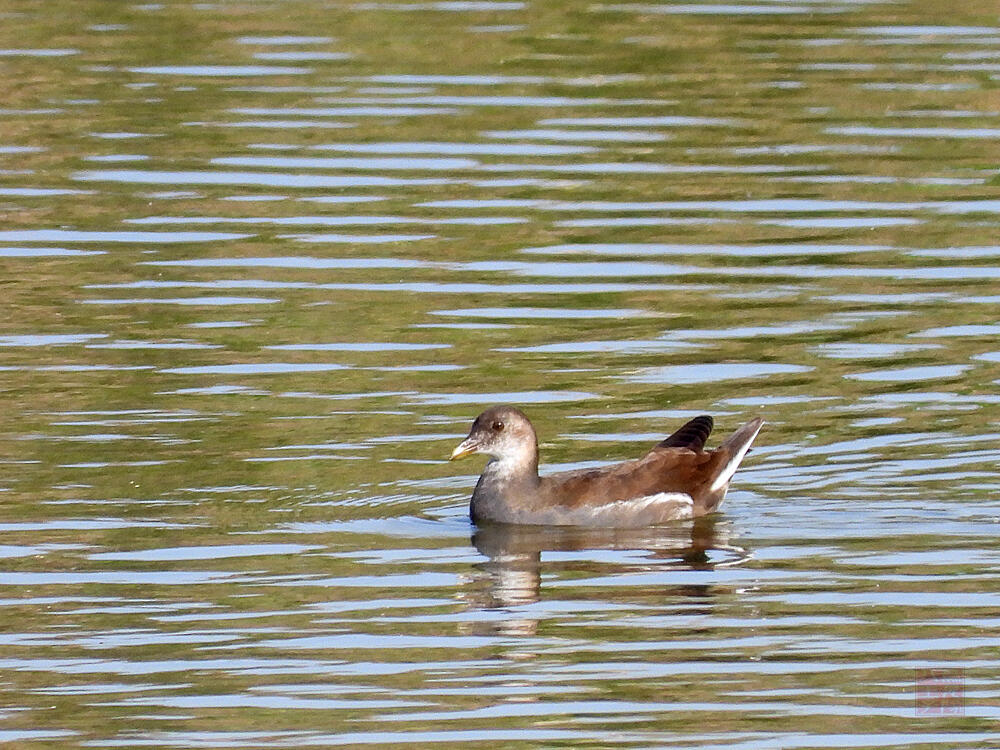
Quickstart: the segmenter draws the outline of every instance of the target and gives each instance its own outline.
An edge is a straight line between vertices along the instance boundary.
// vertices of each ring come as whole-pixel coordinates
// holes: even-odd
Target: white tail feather
[[[764,423],[763,419],[756,418],[737,430],[720,447],[732,451],[731,458],[716,477],[710,487],[710,492],[716,492],[725,488],[733,477]]]

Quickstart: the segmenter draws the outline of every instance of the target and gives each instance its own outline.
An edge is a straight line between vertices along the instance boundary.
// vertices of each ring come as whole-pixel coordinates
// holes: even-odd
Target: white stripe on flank
[[[664,492],[593,506],[569,508],[562,506],[551,506],[535,509],[530,508],[514,510],[501,509],[503,522],[538,525],[573,526],[596,528],[639,528],[671,521],[691,518],[693,514],[693,501],[690,495],[680,492]]]
[[[676,520],[691,517],[693,508],[692,497],[686,493],[676,492],[664,492],[651,495],[628,499],[588,508],[579,508],[564,515],[557,523],[568,523],[585,525],[618,526],[644,525],[658,521]]]

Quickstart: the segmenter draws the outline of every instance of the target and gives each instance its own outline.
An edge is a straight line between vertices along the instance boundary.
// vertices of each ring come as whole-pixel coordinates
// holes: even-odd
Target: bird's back
[[[683,448],[657,446],[641,458],[602,468],[559,473],[542,477],[540,488],[552,503],[567,507],[595,506],[662,495],[686,495],[693,504],[697,501],[726,457],[717,451],[694,450]]]
[[[690,504],[690,515],[702,515],[714,511],[724,498],[732,477],[763,424],[760,418],[752,420],[740,428],[714,450],[707,451],[702,448],[713,426],[712,417],[700,416],[691,420],[640,458],[603,468],[560,473],[542,477],[539,488],[547,503],[574,510],[593,509],[608,505],[620,505],[624,514],[628,504],[679,505]]]

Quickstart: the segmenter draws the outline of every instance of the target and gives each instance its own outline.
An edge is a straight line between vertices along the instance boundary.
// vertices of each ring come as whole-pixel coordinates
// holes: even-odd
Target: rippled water
[[[876,747],[992,748],[1000,745],[998,668],[1000,289],[1000,17],[994,2],[639,3],[423,2],[10,3],[0,9],[0,285],[5,319],[0,333],[0,741],[16,747],[159,748],[400,746],[761,748]],[[718,517],[637,532],[472,528],[466,506],[480,464],[444,461],[480,408],[499,401],[522,405],[537,424],[548,470],[631,458],[694,414],[713,413],[723,434],[757,413],[769,422]]]

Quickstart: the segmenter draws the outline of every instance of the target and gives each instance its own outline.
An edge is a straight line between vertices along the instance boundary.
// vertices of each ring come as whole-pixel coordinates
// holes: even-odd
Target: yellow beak
[[[455,460],[461,458],[478,451],[478,443],[470,438],[467,438],[454,449],[449,460]]]

